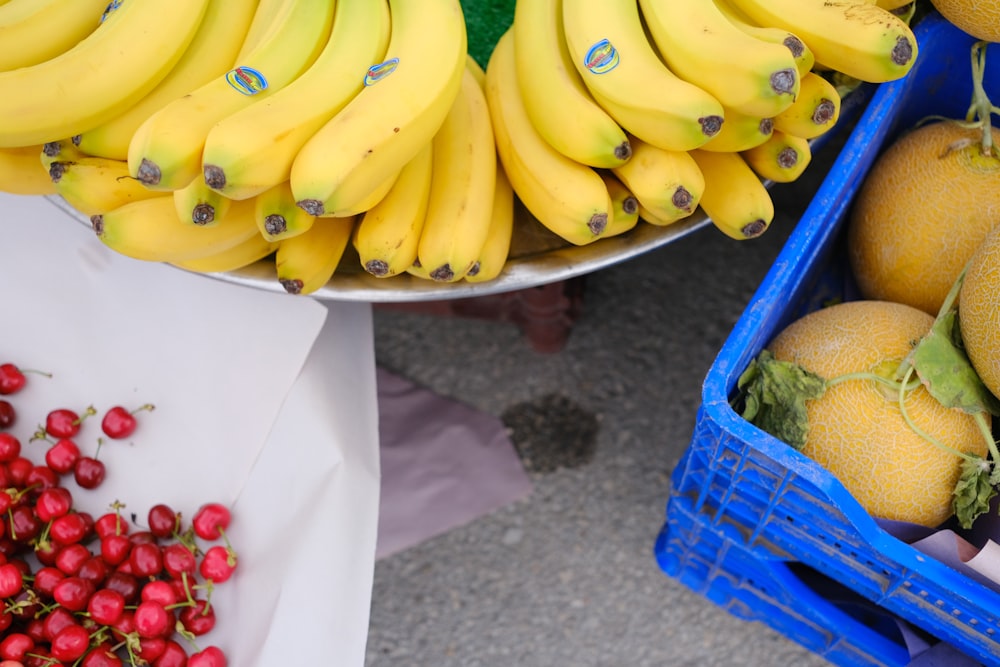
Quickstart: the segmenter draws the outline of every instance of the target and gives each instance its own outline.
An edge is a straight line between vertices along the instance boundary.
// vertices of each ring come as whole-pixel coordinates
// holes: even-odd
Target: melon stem
[[[995,113],[1000,114],[1000,108],[993,105],[986,92],[983,83],[985,75],[986,55],[987,48],[989,43],[981,40],[974,43],[971,50],[973,97],[966,116],[966,121],[982,131],[981,145],[983,155],[989,157],[993,155],[993,144],[991,115]]]
[[[942,442],[916,425],[913,421],[906,408],[906,400],[907,392],[903,390],[915,372],[915,368],[911,365],[907,370],[903,378],[904,382],[900,383],[900,390],[898,396],[898,405],[902,416],[908,427],[925,440],[941,449],[961,458],[967,460],[974,460],[974,456],[956,449]],[[988,440],[992,443],[992,436]],[[993,449],[993,444],[989,449]]]

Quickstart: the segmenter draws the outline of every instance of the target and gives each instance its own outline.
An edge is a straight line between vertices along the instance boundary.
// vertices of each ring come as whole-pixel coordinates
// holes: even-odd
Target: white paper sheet
[[[320,664],[336,654],[340,665],[362,664],[370,599],[378,500],[377,407],[369,305],[325,305],[312,299],[256,290],[117,255],[103,247],[88,229],[42,198],[0,194],[0,284],[5,289],[0,314],[0,359],[54,373],[51,379],[34,375],[17,399],[20,420],[15,429],[32,458],[40,461],[46,445],[26,442],[50,408],[154,404],[154,412],[140,414],[141,427],[129,441],[105,443],[99,456],[108,466],[108,479],[97,491],[74,491],[80,507],[99,515],[115,499],[142,518],[153,503],[166,502],[190,518],[202,502],[219,500],[234,507],[230,536],[241,558],[238,574],[215,592],[219,625],[204,641],[222,645],[235,665]],[[99,435],[99,417],[87,422],[78,442],[88,454]],[[323,637],[324,642],[302,642],[302,636]]]

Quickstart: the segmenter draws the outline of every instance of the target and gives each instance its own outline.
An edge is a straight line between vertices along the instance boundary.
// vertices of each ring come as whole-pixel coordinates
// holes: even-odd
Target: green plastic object
[[[464,12],[468,36],[468,50],[471,56],[485,69],[496,43],[512,23],[513,19],[515,0],[460,0]]]

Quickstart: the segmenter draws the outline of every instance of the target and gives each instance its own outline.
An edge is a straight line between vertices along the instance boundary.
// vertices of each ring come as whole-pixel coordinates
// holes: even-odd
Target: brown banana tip
[[[824,98],[820,102],[815,108],[811,118],[812,122],[818,125],[824,125],[828,123],[833,119],[836,109],[835,103],[831,100]]]
[[[92,215],[90,219],[93,231],[99,236],[103,235],[104,230],[104,226],[103,215],[98,214],[96,215]]]
[[[364,263],[365,270],[370,274],[377,277],[383,277],[387,275],[389,271],[389,265],[384,260],[372,259]]]
[[[898,37],[890,55],[892,62],[900,66],[907,65],[913,59],[914,51],[914,46],[908,37],[902,35]]]
[[[792,54],[794,58],[798,58],[802,56],[805,50],[805,45],[799,37],[792,35],[788,35],[783,41],[783,45],[787,47]]]
[[[53,142],[48,142],[43,145],[42,150],[43,154],[49,157],[54,157],[58,155],[61,151],[61,142],[57,141],[51,141]]]
[[[449,264],[445,264],[429,272],[429,276],[434,280],[439,281],[451,281],[454,277],[454,272]]]
[[[778,94],[793,94],[798,80],[798,74],[795,69],[787,68],[772,73],[770,77],[770,85],[773,91]]]
[[[741,228],[741,232],[746,239],[754,238],[761,235],[768,228],[768,223],[762,219],[756,219]]]
[[[137,171],[136,178],[141,182],[147,185],[156,185],[160,183],[162,176],[160,168],[154,163],[146,158],[143,158]]]
[[[608,214],[603,212],[594,214],[587,223],[588,228],[595,237],[603,233],[606,228],[608,221]]]
[[[615,148],[614,154],[617,159],[623,161],[627,161],[632,156],[632,149],[629,141],[627,139],[617,146]]]
[[[708,137],[712,137],[720,131],[724,120],[723,116],[713,115],[698,118],[698,120],[703,134]]]
[[[799,157],[798,151],[790,147],[786,147],[779,152],[776,158],[779,168],[788,169],[793,167],[798,163]]]
[[[206,203],[200,203],[192,208],[192,222],[197,225],[207,225],[215,220],[215,211],[214,206]]]
[[[52,183],[58,183],[69,167],[73,163],[62,161],[55,161],[50,164],[48,173]]]
[[[280,283],[287,293],[292,294],[300,294],[303,287],[303,282],[299,279],[279,279]]]
[[[626,214],[631,215],[638,211],[639,205],[637,198],[631,195],[622,200],[622,209]]]
[[[309,214],[315,216],[322,216],[325,211],[324,205],[322,201],[315,199],[303,199],[296,203],[297,206]]]
[[[264,228],[266,233],[273,236],[284,233],[287,229],[287,221],[285,217],[279,214],[268,214],[264,220]]]
[[[204,180],[207,186],[215,190],[219,190],[225,187],[226,183],[226,176],[224,170],[216,165],[206,164],[203,169],[203,174]]]
[[[763,118],[759,123],[759,130],[762,135],[767,136],[771,135],[773,132],[773,127],[774,123],[772,118]]]
[[[683,186],[678,186],[672,195],[671,202],[675,207],[681,210],[689,211],[692,205],[694,198],[692,194]]]
[[[481,264],[477,259],[473,264],[467,272],[466,275],[467,276],[475,277],[479,273],[481,269]]]

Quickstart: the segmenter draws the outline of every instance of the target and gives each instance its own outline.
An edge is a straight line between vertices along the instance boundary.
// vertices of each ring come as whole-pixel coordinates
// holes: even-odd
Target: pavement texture
[[[586,276],[582,308],[565,346],[555,354],[535,351],[515,324],[383,310],[374,310],[376,360],[381,365],[432,390],[504,418],[535,488],[529,497],[376,563],[366,665],[370,667],[584,667],[828,665],[827,661],[762,624],[743,621],[661,572],[652,549],[664,520],[670,473],[690,442],[703,379],[735,321],[743,311],[824,176],[840,145],[835,139],[821,150],[799,182],[772,187],[777,213],[771,228],[760,238],[740,243],[707,226],[662,248]]]

